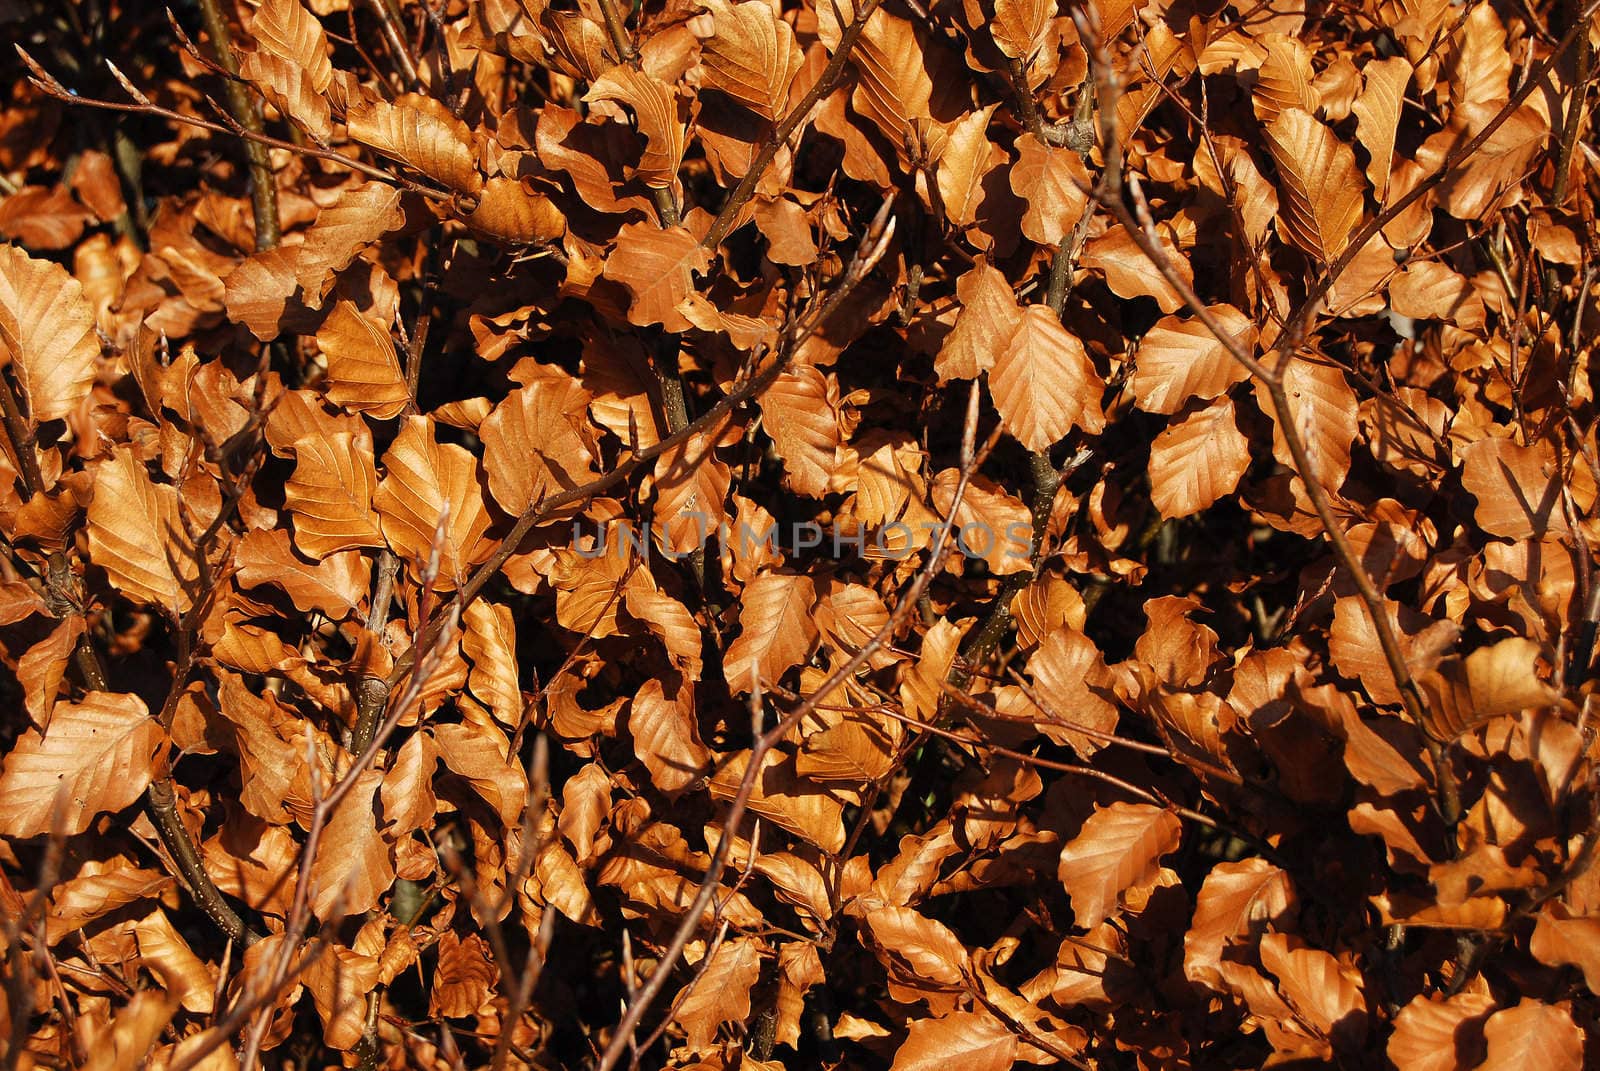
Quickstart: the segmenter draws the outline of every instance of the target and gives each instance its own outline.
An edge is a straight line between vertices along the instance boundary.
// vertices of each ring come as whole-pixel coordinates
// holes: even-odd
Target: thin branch
[[[194,842],[183,823],[177,804],[173,782],[165,775],[152,781],[146,792],[148,813],[164,845],[172,856],[180,875],[195,901],[220,930],[236,943],[247,946],[260,939],[260,935],[251,930],[227,901],[205,870]]]
[[[221,9],[221,0],[200,0],[201,14],[219,63],[230,77],[224,82],[229,111],[240,128],[258,136],[263,134],[263,121],[259,105],[241,80],[238,62],[233,46],[226,16]],[[266,147],[258,140],[246,139],[245,147],[250,179],[252,211],[255,228],[255,247],[259,251],[276,247],[280,238],[279,214],[275,179]]]
[[[435,201],[449,201],[455,196],[452,192],[438,189],[413,181],[334,150],[307,145],[300,145],[264,134],[187,115],[145,101],[128,104],[80,96],[67,89],[46,72],[19,44],[14,46],[31,73],[30,81],[38,90],[67,104],[129,114],[148,115],[215,133],[244,139],[269,148],[277,148],[340,165],[367,176]]]
[[[399,30],[394,13],[386,0],[368,0],[368,4],[378,19],[384,39],[394,60],[409,88],[415,89],[419,83],[417,68],[409,50]]]

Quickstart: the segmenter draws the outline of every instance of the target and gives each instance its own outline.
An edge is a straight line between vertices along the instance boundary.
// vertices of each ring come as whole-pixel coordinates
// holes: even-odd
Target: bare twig
[[[369,5],[378,19],[385,42],[408,87],[415,89],[419,85],[417,68],[410,52],[399,30],[395,16],[386,0],[368,0]]]
[[[233,127],[177,112],[150,102],[127,104],[80,96],[69,90],[51,76],[20,46],[14,46],[31,73],[30,82],[42,92],[64,103],[108,111],[152,116],[214,133],[237,137],[270,148],[279,148],[308,157],[328,161],[435,201],[450,201],[455,195],[451,192],[424,185],[334,150],[308,145],[301,145],[244,128]]]
[[[258,136],[263,133],[263,121],[259,105],[239,77],[240,72],[226,16],[221,9],[221,0],[200,0],[201,14],[219,63],[229,76],[224,87],[230,113],[241,129]],[[255,228],[255,244],[258,251],[275,247],[279,241],[280,229],[275,179],[266,147],[254,138],[244,141],[250,177],[251,199]]]

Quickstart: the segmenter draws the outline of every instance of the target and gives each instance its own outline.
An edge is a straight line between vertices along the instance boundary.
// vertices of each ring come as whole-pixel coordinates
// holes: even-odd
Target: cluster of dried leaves
[[[0,740],[0,1040],[8,1067],[611,1067],[1174,1068],[1306,1063],[1426,1069],[1578,1068],[1600,1041],[1600,763],[1590,711],[1600,485],[1594,371],[1599,166],[1584,108],[1599,34],[1593,0],[1151,3],[1018,0],[579,0],[206,0],[164,18],[148,4],[0,5],[11,59],[0,120],[1,657],[8,716]]]

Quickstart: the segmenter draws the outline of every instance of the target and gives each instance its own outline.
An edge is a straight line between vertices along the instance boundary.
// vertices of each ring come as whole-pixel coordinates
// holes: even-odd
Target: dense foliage
[[[1600,763],[1591,711],[1600,529],[1594,346],[1600,303],[1592,101],[1597,0],[1153,0],[578,0],[201,0],[182,4],[7,2],[0,121],[0,757],[0,1046],[7,1068],[879,1068],[1385,1066],[1401,1071],[1581,1067],[1600,1042]]]

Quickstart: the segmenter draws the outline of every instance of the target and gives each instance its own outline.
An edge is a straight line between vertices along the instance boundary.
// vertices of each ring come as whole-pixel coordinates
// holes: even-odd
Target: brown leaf
[[[1046,450],[1077,427],[1092,435],[1100,432],[1105,424],[1099,399],[1105,387],[1079,339],[1064,328],[1054,313],[1044,305],[1031,305],[1022,310],[1021,321],[1006,347],[997,354],[990,376],[990,387],[995,403],[1011,434],[1030,450]]]
[[[279,334],[286,316],[300,306],[319,309],[336,273],[341,272],[374,241],[403,224],[399,190],[386,184],[373,182],[347,189],[335,203],[323,209],[299,245],[281,245],[253,254],[225,277],[226,307],[229,318],[248,327],[259,340],[269,341]]]
[[[1257,72],[1257,81],[1251,97],[1255,113],[1262,124],[1269,124],[1287,108],[1295,108],[1307,113],[1315,113],[1321,104],[1320,95],[1313,84],[1314,78],[1310,52],[1302,41],[1279,32],[1267,32],[1253,42],[1264,51],[1265,55]]]
[[[1481,993],[1464,992],[1446,997],[1419,993],[1397,1015],[1386,1053],[1396,1067],[1411,1071],[1453,1071],[1465,1067],[1476,1067],[1483,1051],[1482,1026],[1494,1004],[1493,998]]]
[[[547,497],[577,487],[595,476],[593,434],[586,420],[590,396],[577,381],[558,372],[531,377],[526,385],[511,392],[483,422],[478,433],[484,444],[484,463],[490,491],[498,505],[516,517]]]
[[[562,785],[562,805],[557,824],[562,836],[571,844],[579,863],[587,863],[592,857],[597,835],[610,811],[612,785],[609,775],[597,763],[588,763]]]
[[[1365,184],[1352,152],[1328,127],[1297,106],[1284,109],[1266,128],[1268,145],[1279,173],[1279,189],[1283,199],[1283,213],[1279,218],[1287,239],[1324,264],[1332,262],[1344,249],[1363,217]]]
[[[718,1028],[725,1022],[746,1022],[751,1010],[751,995],[756,986],[762,963],[757,942],[750,939],[728,940],[717,947],[703,971],[696,965],[696,980],[675,1008],[671,1018],[685,1029],[689,1050],[699,1053],[711,1050]]]
[[[1528,946],[1530,954],[1547,966],[1556,967],[1568,965],[1578,966],[1591,993],[1600,991],[1600,919],[1593,916],[1575,916],[1565,903],[1556,900],[1550,902],[1539,912],[1536,925]]]
[[[393,103],[377,99],[363,99],[351,105],[346,118],[350,137],[382,154],[398,160],[451,189],[466,194],[475,194],[483,187],[483,177],[477,169],[471,131],[441,103],[428,96],[408,92],[397,97]]]
[[[145,1066],[147,1054],[173,1017],[179,1004],[168,994],[158,990],[144,990],[133,995],[126,1005],[119,1009],[108,1030],[104,1031],[88,1058],[81,1065],[84,1071],[134,1071]]]
[[[173,925],[165,911],[158,908],[135,925],[141,965],[159,978],[169,995],[187,1011],[201,1015],[209,1015],[214,1009],[218,973],[215,967],[199,957]]]
[[[1332,363],[1302,357],[1291,362],[1283,375],[1283,387],[1289,401],[1289,413],[1280,415],[1274,411],[1265,387],[1259,383],[1253,384],[1262,410],[1272,414],[1275,426],[1273,452],[1279,463],[1292,468],[1294,460],[1281,429],[1281,421],[1291,420],[1300,436],[1315,475],[1331,490],[1339,489],[1350,469],[1352,444],[1356,441],[1359,428],[1357,399],[1342,369]]]
[[[516,630],[511,609],[502,603],[474,601],[463,612],[462,652],[473,663],[468,679],[468,688],[491,712],[502,725],[514,730],[522,723],[524,707],[517,671]]]
[[[1183,297],[1157,269],[1126,230],[1119,225],[1088,242],[1080,259],[1082,267],[1103,271],[1107,284],[1114,293],[1123,298],[1152,297],[1163,313],[1170,314],[1185,306]],[[1166,259],[1178,276],[1192,287],[1194,280],[1192,264],[1162,235],[1158,244]]]
[[[285,505],[294,519],[294,543],[307,555],[321,559],[351,548],[382,546],[383,539],[372,503],[377,482],[370,432],[358,423],[350,431],[327,420],[314,423],[312,433],[301,438],[295,443],[296,468],[284,485]]]
[[[927,58],[913,24],[878,7],[873,10],[850,58],[862,74],[849,100],[857,113],[871,120],[897,150],[903,151],[914,120],[930,118],[929,104],[935,90]],[[818,35],[830,52],[837,48],[844,29],[855,20],[858,3],[844,2],[818,8]]]
[[[384,832],[387,837],[398,840],[408,833],[423,828],[433,821],[438,806],[432,783],[438,759],[438,747],[433,737],[426,733],[416,733],[409,736],[396,752],[393,764],[386,772],[380,790],[380,800],[385,821]]]
[[[818,252],[807,211],[790,198],[781,197],[772,199],[762,198],[756,202],[754,213],[756,225],[768,242],[767,258],[777,265],[802,266],[816,263]]]
[[[940,1018],[916,1020],[910,1024],[907,1037],[896,1052],[891,1071],[941,1071],[958,1065],[965,1071],[1003,1071],[1014,1066],[1018,1044],[1016,1034],[992,1015],[982,1011],[954,1011]]]
[[[1552,704],[1559,698],[1559,692],[1540,676],[1536,666],[1543,653],[1539,645],[1524,637],[1510,637],[1476,650],[1462,659],[1450,658],[1418,681],[1429,701],[1425,729],[1437,739],[1449,740],[1493,718]]]
[[[224,673],[220,675],[218,711],[232,735],[231,750],[238,756],[241,787],[237,798],[247,812],[269,822],[281,823],[310,802],[312,788],[306,758],[305,731],[308,724],[281,705],[270,693],[257,695],[236,673]]]
[[[286,592],[296,609],[305,612],[316,610],[337,622],[349,617],[365,599],[369,583],[369,564],[362,555],[354,551],[332,555],[315,564],[304,561],[291,550],[289,534],[280,530],[268,532],[257,530],[246,533],[236,546],[237,582],[242,589],[270,583]]]
[[[472,933],[462,937],[450,929],[440,935],[436,976],[430,994],[430,1010],[436,1015],[448,1018],[463,1018],[475,1015],[488,1001],[499,975],[488,944],[479,934]]]
[[[1236,940],[1254,942],[1267,930],[1267,923],[1281,919],[1298,905],[1288,874],[1262,859],[1253,858],[1234,862],[1220,862],[1210,869],[1196,898],[1193,920],[1184,938],[1184,973],[1191,980],[1221,991],[1223,985],[1217,968],[1226,948]]]
[[[1118,803],[1096,808],[1077,835],[1060,851],[1059,876],[1071,898],[1078,927],[1090,930],[1118,911],[1121,896],[1155,879],[1160,868],[1159,859],[1177,848],[1183,831],[1180,820],[1168,811],[1155,805]]]
[[[813,581],[806,575],[772,571],[759,575],[744,589],[739,617],[741,632],[726,649],[724,672],[730,688],[736,694],[747,694],[757,686],[758,679],[764,686],[777,682],[784,672],[808,658],[820,634],[812,612],[817,598]]]
[[[1026,664],[1038,697],[1047,705],[1039,713],[1040,730],[1051,739],[1071,746],[1080,756],[1089,757],[1105,745],[1102,739],[1077,731],[1080,725],[1104,734],[1114,730],[1118,720],[1118,709],[1110,700],[1110,677],[1100,651],[1081,630],[1068,626],[1053,631],[1045,637]]]
[[[189,610],[199,570],[191,537],[183,523],[177,488],[153,482],[147,469],[130,448],[119,447],[95,468],[94,497],[87,510],[90,560],[105,570],[121,593],[134,601],[155,605],[175,618]]]
[[[1543,440],[1536,446],[1522,446],[1508,439],[1486,436],[1471,443],[1462,450],[1462,486],[1478,500],[1474,515],[1481,529],[1491,534],[1515,539],[1567,534],[1569,527],[1561,501],[1561,477],[1552,453]]]
[[[542,193],[529,188],[528,183],[505,177],[488,179],[480,193],[477,205],[465,218],[467,223],[476,230],[501,242],[512,244],[548,243],[558,240],[566,230],[566,218],[553,201]]]
[[[1332,1039],[1342,1047],[1358,1045],[1365,1038],[1367,1010],[1360,973],[1323,950],[1307,947],[1300,940],[1281,933],[1268,933],[1261,939],[1260,952],[1262,965],[1276,977],[1279,991],[1299,1015],[1300,1019],[1322,1036]]]
[[[962,986],[969,964],[968,951],[954,933],[941,923],[927,917],[908,907],[882,906],[868,912],[864,920],[866,931],[881,958],[905,979],[933,989],[954,989]]]
[[[73,876],[61,882],[50,891],[44,923],[44,940],[46,945],[55,946],[71,933],[130,905],[159,898],[173,886],[173,880],[161,872],[136,867],[124,856],[115,856],[108,860],[85,860]]]
[[[376,957],[336,945],[326,954],[320,956],[302,973],[301,978],[311,993],[316,1010],[323,1023],[323,1041],[331,1050],[352,1050],[360,1041],[365,1029],[367,995],[378,984],[379,962]]]
[[[1496,1011],[1483,1026],[1488,1055],[1475,1071],[1511,1071],[1515,1069],[1538,1068],[1542,1071],[1579,1071],[1584,1065],[1584,1034],[1574,1022],[1568,1004],[1546,1004],[1524,997],[1516,1007]]]
[[[1371,616],[1362,600],[1356,596],[1346,596],[1336,600],[1333,624],[1329,631],[1329,654],[1340,673],[1347,677],[1358,678],[1373,701],[1384,706],[1401,703],[1401,696],[1378,640]],[[1399,643],[1408,666],[1415,675],[1431,670],[1454,644],[1460,632],[1459,626],[1450,620],[1434,621],[1399,604],[1385,601],[1391,628]]]
[[[980,256],[973,265],[957,282],[957,295],[960,311],[955,327],[945,338],[935,362],[935,369],[942,383],[952,379],[974,379],[994,365],[997,339],[1011,339],[1022,320],[1022,311],[1004,275]]]
[[[1233,357],[1223,343],[1198,319],[1183,320],[1173,315],[1161,319],[1142,339],[1136,354],[1136,368],[1129,382],[1139,408],[1147,412],[1174,414],[1193,398],[1212,399],[1223,395],[1232,385],[1248,378],[1250,372]],[[1233,341],[1253,356],[1256,332],[1252,321],[1230,305],[1214,305],[1207,308]]]
[[[777,17],[772,7],[761,0],[731,3],[726,0],[711,0],[706,5],[713,19],[714,34],[701,45],[705,86],[723,91],[769,121],[776,122],[786,110],[790,86],[804,59],[789,23]]]
[[[139,697],[131,694],[89,692],[81,702],[57,702],[47,730],[27,729],[11,749],[0,772],[0,833],[13,837],[30,837],[49,833],[55,828],[58,812],[62,831],[69,836],[84,832],[98,813],[120,811],[138,798],[153,779],[168,736]]]
[[[331,110],[328,99],[315,85],[305,65],[264,47],[244,54],[239,61],[241,76],[252,84],[285,116],[292,120],[316,141],[326,142],[332,134]],[[320,25],[306,17],[315,27],[323,49],[327,47]],[[280,6],[303,11],[297,3]],[[325,52],[319,54],[325,68],[328,63]],[[255,23],[259,26],[262,20],[259,14]]]
[[[33,645],[18,661],[16,669],[17,680],[24,688],[24,704],[35,726],[46,730],[72,655],[87,626],[83,616],[75,614],[61,620],[46,638]]]
[[[1406,269],[1390,281],[1389,288],[1390,302],[1396,313],[1416,319],[1439,319],[1473,331],[1481,330],[1485,324],[1486,310],[1482,297],[1468,279],[1436,261],[1419,261],[1407,265]]]
[[[666,190],[674,185],[685,147],[685,126],[679,116],[678,105],[673,89],[647,72],[625,64],[617,64],[595,80],[583,98],[588,103],[616,101],[625,104],[634,113],[637,130],[646,137],[646,146],[642,157],[633,172],[646,186]]]
[[[301,70],[312,92],[325,93],[333,80],[333,68],[329,59],[330,47],[320,22],[297,0],[264,0],[254,13],[250,26],[251,33],[260,48],[289,62]]]
[[[666,694],[661,679],[652,679],[645,682],[630,704],[628,725],[636,754],[650,772],[652,782],[665,793],[676,793],[699,779],[709,762],[710,754],[700,739],[694,708],[693,689],[687,683],[672,696]]]
[[[706,272],[710,262],[710,254],[701,247],[697,238],[684,227],[661,228],[649,222],[626,224],[618,234],[615,249],[607,259],[603,271],[604,276],[624,286],[633,299],[628,310],[628,321],[642,327],[660,323],[667,332],[687,331],[691,324],[677,308],[695,289],[694,275]]]
[[[995,43],[1002,53],[1012,59],[1030,60],[1034,54],[1044,43],[1050,23],[1057,13],[1057,6],[1047,0],[995,0],[995,17],[989,27]]]
[[[81,284],[57,264],[32,258],[17,246],[4,245],[0,247],[0,350],[7,358],[21,390],[31,425],[68,416],[84,402],[93,386],[100,350],[94,314],[85,297]]]
[[[970,113],[952,125],[943,153],[939,157],[936,173],[936,184],[946,218],[957,228],[966,228],[977,222],[978,211],[985,198],[985,179],[991,171],[1005,161],[1005,153],[988,138],[987,128],[998,102]]]
[[[875,727],[856,720],[844,720],[806,738],[802,749],[795,760],[797,774],[809,780],[859,786],[873,782],[890,774],[895,764],[895,742],[889,735]]]
[[[384,456],[385,473],[373,500],[388,544],[419,574],[429,561],[437,527],[446,518],[437,584],[446,591],[459,585],[470,565],[490,552],[493,545],[482,538],[490,523],[478,481],[477,460],[461,447],[436,441],[431,417],[413,416],[406,419],[399,434]]]
[[[645,623],[652,633],[661,638],[674,665],[688,680],[697,681],[701,679],[703,639],[699,625],[684,604],[664,591],[647,583],[629,583],[623,594],[623,602],[629,614]]]
[[[1077,153],[1044,145],[1035,135],[1028,132],[1017,139],[1019,156],[1010,173],[1011,189],[1029,205],[1021,221],[1024,236],[1040,244],[1059,247],[1076,226],[1086,209],[1087,196],[1083,189],[1091,184],[1090,177]]]
[[[1403,57],[1368,60],[1362,68],[1363,91],[1351,107],[1357,118],[1357,135],[1368,154],[1366,173],[1380,201],[1384,201],[1388,191],[1397,129],[1404,102],[1404,92],[1412,77],[1414,67]]]
[[[76,200],[67,186],[57,185],[52,187],[26,186],[0,199],[0,235],[36,250],[68,249],[80,239],[86,226],[94,219]]]
[[[486,801],[507,829],[517,828],[527,801],[527,777],[519,762],[509,754],[509,740],[501,730],[486,724],[447,724],[434,724],[429,730],[438,744],[440,759],[447,769],[468,781],[476,792]]]
[[[751,812],[771,821],[779,827],[828,852],[838,852],[843,848],[846,835],[842,819],[843,805],[838,798],[798,778],[793,761],[772,750],[767,752],[756,776],[748,807]],[[737,794],[750,760],[750,750],[733,753],[713,776],[709,787],[713,799],[730,800]]]
[[[721,436],[714,433],[696,433],[677,447],[665,451],[657,460],[654,467],[656,498],[653,514],[656,524],[664,535],[664,550],[670,554],[686,554],[700,550],[725,524],[728,518],[726,502],[731,484],[731,469],[715,455],[715,449],[721,442]]]
[[[1176,518],[1197,514],[1236,490],[1250,463],[1249,442],[1239,429],[1232,400],[1225,397],[1180,416],[1159,435],[1151,445],[1149,471],[1151,501],[1164,518]]]
[[[352,301],[338,301],[316,333],[317,343],[327,361],[326,393],[333,403],[355,412],[369,413],[380,420],[397,416],[410,401],[410,392],[403,377],[393,341],[385,325],[362,313]]]

